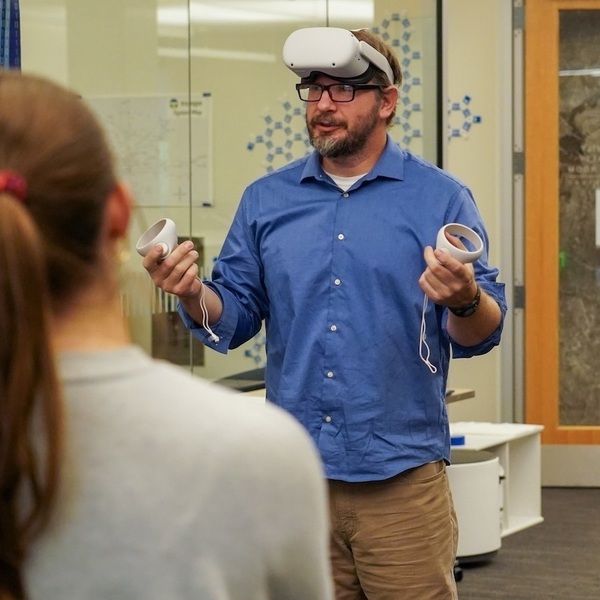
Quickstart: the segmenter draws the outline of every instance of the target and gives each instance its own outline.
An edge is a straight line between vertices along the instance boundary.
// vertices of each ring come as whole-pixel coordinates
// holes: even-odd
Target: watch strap
[[[479,285],[477,285],[477,290],[475,296],[472,301],[466,304],[462,305],[458,307],[447,307],[454,315],[461,318],[470,316],[476,312],[480,303],[481,297],[481,291]]]

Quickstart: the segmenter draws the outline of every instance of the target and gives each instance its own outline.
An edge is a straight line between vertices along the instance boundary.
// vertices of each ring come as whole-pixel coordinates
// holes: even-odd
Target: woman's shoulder
[[[190,439],[197,440],[199,434],[212,437],[221,447],[223,452],[261,454],[271,462],[279,461],[278,454],[295,455],[295,460],[301,460],[303,456],[313,462],[316,458],[316,450],[307,432],[291,414],[259,397],[241,393],[194,375],[184,369],[164,361],[148,358],[145,375],[139,374],[144,382],[140,384],[148,398],[140,408],[145,404],[162,413],[163,426],[168,423],[188,433]]]

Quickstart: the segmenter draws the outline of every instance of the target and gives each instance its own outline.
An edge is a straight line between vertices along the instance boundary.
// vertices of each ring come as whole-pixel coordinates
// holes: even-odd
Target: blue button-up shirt
[[[434,246],[439,228],[448,222],[459,222],[476,230],[488,248],[488,237],[469,188],[447,173],[404,151],[389,138],[384,152],[373,169],[345,193],[324,173],[316,152],[256,180],[245,191],[215,267],[210,285],[223,300],[223,315],[212,329],[221,338],[217,345],[208,339],[205,331],[180,308],[185,324],[208,345],[223,353],[249,340],[266,324],[266,397],[291,413],[309,430],[320,452],[328,478],[355,481],[382,480],[429,461],[451,458],[445,394],[451,347],[454,358],[484,354],[499,342],[502,325],[486,340],[474,347],[462,347],[450,338],[446,328],[447,308],[429,302],[425,321],[427,341],[437,373],[432,373],[420,358],[419,339],[424,295],[417,281],[426,267],[422,252],[427,245]],[[487,265],[487,252],[474,265],[478,285],[496,299],[505,315],[504,285],[496,282],[498,270]]]

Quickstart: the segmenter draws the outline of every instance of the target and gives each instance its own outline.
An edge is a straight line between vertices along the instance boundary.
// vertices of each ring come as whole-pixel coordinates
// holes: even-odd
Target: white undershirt
[[[335,175],[329,172],[325,171],[326,174],[335,182],[338,187],[344,191],[347,191],[353,184],[366,175],[366,173],[354,176],[346,177]]]

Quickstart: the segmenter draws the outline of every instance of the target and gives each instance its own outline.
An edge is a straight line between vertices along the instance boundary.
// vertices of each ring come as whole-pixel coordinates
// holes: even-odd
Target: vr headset
[[[365,42],[357,39],[352,32],[341,28],[321,27],[298,29],[287,38],[283,48],[283,59],[286,66],[303,79],[314,77],[313,73],[322,73],[334,79],[346,81],[350,83],[366,83],[374,76],[374,67],[380,69],[388,77],[390,84],[394,84],[394,76],[392,68],[387,60],[381,53]]]

